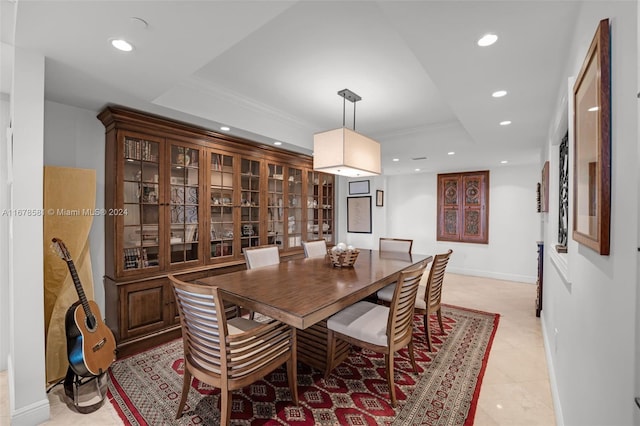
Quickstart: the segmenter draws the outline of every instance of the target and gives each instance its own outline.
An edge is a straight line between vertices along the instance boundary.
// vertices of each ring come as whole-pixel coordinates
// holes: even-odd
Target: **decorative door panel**
[[[482,172],[456,173],[438,175],[438,221],[437,240],[446,241],[454,241],[478,243],[488,243],[488,195],[489,175],[487,170]]]
[[[461,241],[488,243],[486,212],[487,206],[485,202],[486,198],[486,186],[485,182],[486,178],[483,172],[477,174],[466,174],[462,176],[462,183],[464,190],[463,207],[464,205],[464,215],[463,219],[464,227],[462,230]]]
[[[122,304],[123,314],[123,319],[120,332],[121,339],[125,339],[147,334],[148,333],[167,326],[172,323],[172,318],[170,310],[170,298],[171,288],[166,279],[160,279],[132,284],[120,287],[121,294],[119,299],[125,303]]]

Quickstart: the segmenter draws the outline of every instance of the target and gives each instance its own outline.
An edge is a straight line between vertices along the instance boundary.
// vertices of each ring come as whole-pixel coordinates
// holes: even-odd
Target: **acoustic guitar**
[[[113,334],[103,321],[98,307],[95,301],[87,300],[72,259],[70,254],[64,243],[59,238],[52,238],[53,247],[59,256],[66,262],[79,298],[67,311],[65,317],[65,326],[67,341],[67,354],[71,369],[79,376],[99,376],[105,372],[115,360],[116,341]]]

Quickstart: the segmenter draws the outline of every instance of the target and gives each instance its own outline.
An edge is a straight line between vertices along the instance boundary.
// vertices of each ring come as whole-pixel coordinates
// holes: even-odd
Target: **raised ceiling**
[[[46,99],[99,112],[107,104],[120,104],[216,129],[225,124],[236,134],[268,145],[280,140],[285,148],[311,154],[313,133],[342,126],[343,104],[336,92],[347,87],[363,98],[356,106],[355,129],[382,143],[383,174],[454,171],[494,167],[505,159],[509,165],[536,164],[548,137],[550,123],[568,77],[562,76],[579,1],[251,1],[30,1],[2,2],[2,92],[9,93],[6,76],[11,68],[10,46],[37,50],[46,57]],[[129,54],[112,49],[109,39],[123,36],[135,46]],[[489,47],[479,48],[475,41],[488,32],[498,34],[498,42]],[[346,126],[353,127],[353,104],[347,104]],[[490,94],[499,89],[507,90],[509,95],[495,100]],[[14,35],[9,29],[14,10],[18,8]],[[513,122],[507,127],[498,124],[505,120]]]

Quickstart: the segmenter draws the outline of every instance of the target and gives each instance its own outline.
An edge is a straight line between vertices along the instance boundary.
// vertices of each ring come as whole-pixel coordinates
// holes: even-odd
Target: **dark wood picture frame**
[[[376,190],[376,206],[383,206],[384,204],[384,191],[382,190]]]
[[[541,212],[549,212],[549,161],[546,161],[543,166],[541,180]]]
[[[347,197],[347,233],[372,233],[372,225],[371,196],[361,196],[359,197]]]
[[[349,195],[368,194],[370,193],[370,181],[368,180],[363,180],[361,181],[352,181],[348,183],[349,185]]]
[[[611,118],[610,43],[609,19],[603,19],[599,24],[573,88],[574,118],[573,116],[574,134],[573,207],[573,239],[603,255],[609,255],[610,245],[611,151],[611,139],[610,122]]]

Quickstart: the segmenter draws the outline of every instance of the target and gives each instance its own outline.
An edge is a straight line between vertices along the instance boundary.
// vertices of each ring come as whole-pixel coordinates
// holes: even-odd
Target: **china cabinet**
[[[108,107],[98,115],[106,130],[105,206],[107,211],[122,212],[105,217],[105,313],[107,323],[117,337],[119,357],[180,335],[179,320],[167,274],[174,273],[186,281],[246,268],[242,248],[268,244],[276,244],[284,258],[303,256],[302,241],[323,238],[330,244],[334,243],[334,176],[312,171],[312,157],[270,147],[187,124],[121,107]]]

